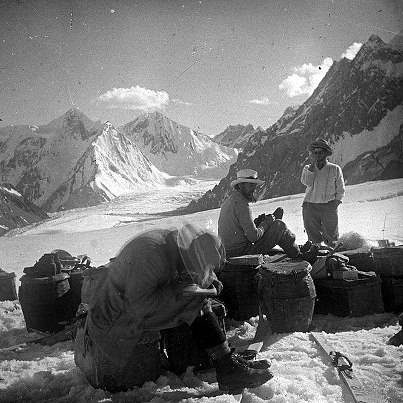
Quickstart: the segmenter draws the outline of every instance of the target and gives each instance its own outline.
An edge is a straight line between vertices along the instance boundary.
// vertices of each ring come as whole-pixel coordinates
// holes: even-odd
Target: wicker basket
[[[261,271],[260,301],[263,311],[266,315],[273,332],[278,333],[286,333],[298,331],[307,332],[311,323],[314,309],[316,293],[313,280],[309,273],[311,269],[311,265],[307,261],[293,260],[283,262],[263,264],[260,273]]]
[[[84,277],[84,269],[80,268],[76,268],[74,269],[63,269],[61,270],[69,275],[68,282],[69,280],[70,289],[66,295],[66,299],[70,299],[68,307],[69,313],[65,312],[68,316],[73,317],[75,316],[81,303],[81,295]]]
[[[238,265],[226,264],[222,271],[218,272],[218,277],[223,285],[223,290],[219,297],[220,300],[223,301],[228,310],[228,317],[239,321],[246,320],[259,314],[259,299],[257,291],[260,277],[259,274],[259,266],[254,266],[246,265],[242,266]]]
[[[70,299],[67,293],[71,289],[68,281],[69,275],[65,273],[61,273],[54,276],[39,278],[35,278],[25,275],[20,278],[21,284],[19,288],[19,298],[28,332],[35,330],[54,333],[63,329],[65,326],[58,323],[64,321],[71,319]]]
[[[9,301],[15,300],[17,299],[17,295],[15,278],[16,276],[14,272],[8,273],[0,269],[0,301],[11,300]]]
[[[198,346],[192,335],[190,328],[186,323],[174,328],[162,330],[161,333],[163,342],[168,358],[169,366],[171,371],[179,375],[185,371],[188,366],[193,366],[195,371],[213,368],[214,364],[206,352]],[[212,308],[218,319],[222,330],[225,334],[225,326],[224,319],[226,315],[226,308],[221,302],[214,300],[212,302]]]
[[[403,311],[403,277],[381,277],[382,281],[381,287],[383,300],[386,312],[393,312],[398,313]]]

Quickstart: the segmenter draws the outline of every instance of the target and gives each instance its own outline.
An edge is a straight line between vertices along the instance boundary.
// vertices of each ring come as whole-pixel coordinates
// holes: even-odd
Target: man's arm
[[[343,174],[341,169],[338,165],[336,174],[335,185],[336,188],[335,199],[341,201],[343,198],[345,194],[345,186]]]
[[[302,172],[301,177],[301,183],[305,185],[306,186],[313,186],[314,182],[315,175],[314,171],[310,169],[312,164],[310,165],[305,165]]]
[[[264,220],[256,227],[252,217],[252,211],[248,204],[246,208],[241,210],[239,216],[239,222],[243,230],[245,235],[248,239],[249,242],[256,242],[262,236],[269,226],[271,222],[275,220],[272,214],[266,215]]]
[[[268,227],[267,218],[256,228],[249,205],[245,205],[247,206],[242,206],[242,208],[238,209],[238,214],[239,222],[245,235],[249,241],[253,243],[257,241],[263,234]]]

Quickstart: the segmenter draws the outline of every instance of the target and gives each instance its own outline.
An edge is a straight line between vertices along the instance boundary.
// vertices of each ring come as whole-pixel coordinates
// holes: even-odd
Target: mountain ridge
[[[152,112],[140,116],[133,121],[119,127],[120,131],[136,145],[158,169],[172,176],[184,176],[189,175],[219,179],[228,172],[229,165],[236,160],[237,153],[235,149],[223,146],[216,143],[208,136],[193,130],[174,121],[159,112]]]
[[[243,125],[239,124],[237,125],[231,125],[227,127],[224,131],[213,137],[213,141],[224,146],[233,148],[242,149],[255,131],[256,130],[252,124]]]
[[[159,113],[145,115],[134,123],[141,122],[145,127],[160,124],[164,130],[157,133],[147,133],[146,143],[154,151],[146,156],[130,138],[137,140],[134,136],[128,136],[123,130],[117,129],[108,121],[102,125],[98,122],[93,122],[77,108],[73,108],[47,124],[38,126],[30,125],[12,126],[0,129],[0,181],[10,183],[31,202],[48,212],[81,207],[86,207],[108,201],[125,194],[159,186],[172,186],[181,181],[188,182],[190,176],[222,177],[228,170],[230,160],[234,160],[237,154],[236,150],[217,145],[208,137],[176,123]],[[162,168],[171,168],[167,173],[157,168],[151,160],[156,154],[156,162],[162,161]]]
[[[275,124],[265,130],[256,131],[251,137],[236,161],[230,168],[228,175],[217,185],[198,200],[192,201],[187,208],[187,212],[192,212],[219,207],[231,191],[230,184],[239,169],[248,167],[256,170],[265,182],[258,195],[258,200],[303,192],[305,187],[300,183],[300,176],[303,166],[309,162],[307,147],[310,142],[318,138],[324,138],[329,141],[334,151],[331,160],[343,167],[364,153],[387,146],[400,132],[403,119],[403,82],[402,78],[403,64],[403,53],[386,45],[379,37],[373,35],[361,48],[353,60],[344,58],[333,63],[326,75],[310,97],[292,113],[283,115]]]

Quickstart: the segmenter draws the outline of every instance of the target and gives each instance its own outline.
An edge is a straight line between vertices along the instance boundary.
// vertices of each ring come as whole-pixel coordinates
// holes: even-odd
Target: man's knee
[[[287,230],[287,227],[283,220],[275,219],[270,225],[268,229],[265,233],[266,235],[266,232],[269,236],[270,232],[272,234],[276,233],[280,234]]]

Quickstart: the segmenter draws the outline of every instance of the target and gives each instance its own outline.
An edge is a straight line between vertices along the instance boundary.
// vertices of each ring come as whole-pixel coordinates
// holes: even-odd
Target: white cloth
[[[316,165],[313,172],[308,169],[309,165],[304,166],[301,177],[301,181],[306,187],[304,202],[313,203],[327,203],[332,200],[342,200],[345,194],[345,187],[343,175],[341,168],[335,164],[327,162],[321,170],[319,170]]]

